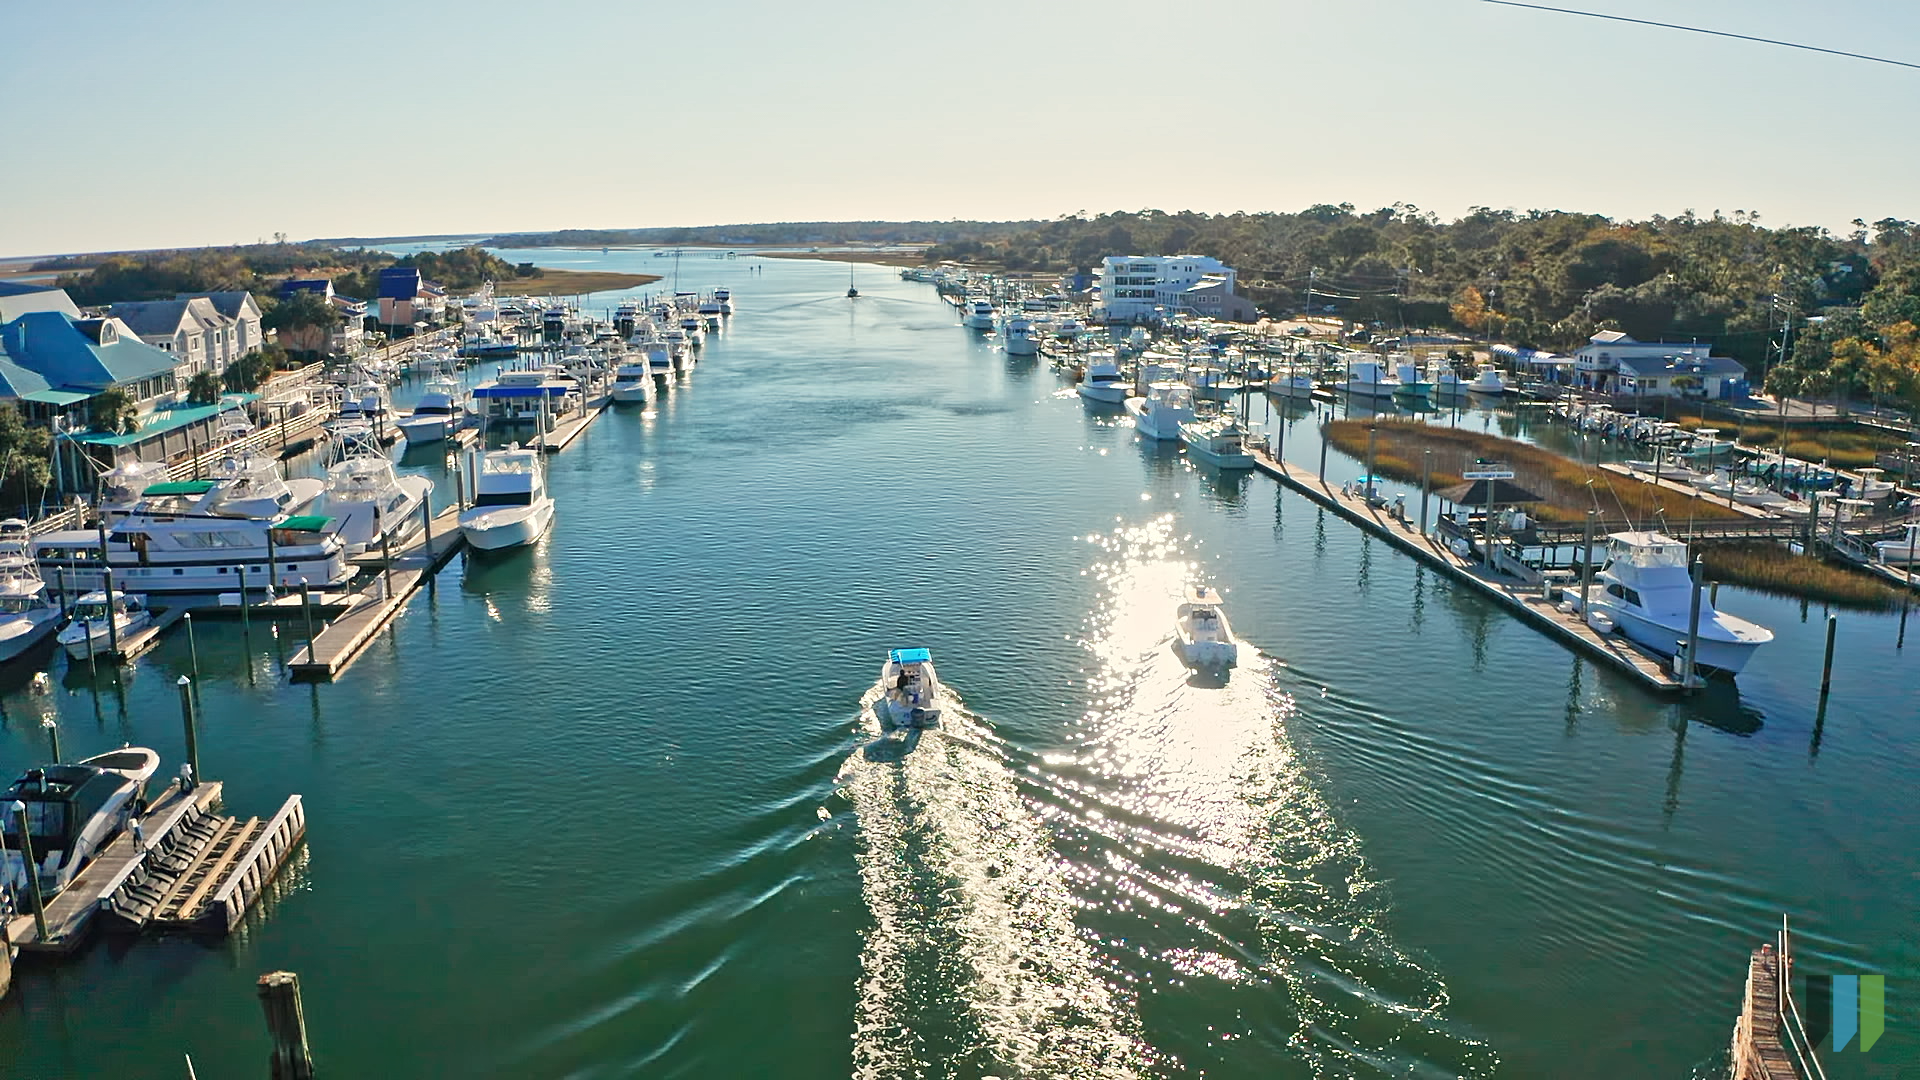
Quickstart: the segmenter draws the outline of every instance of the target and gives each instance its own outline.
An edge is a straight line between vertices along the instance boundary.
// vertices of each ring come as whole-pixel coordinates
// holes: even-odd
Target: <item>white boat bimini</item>
[[[58,641],[71,659],[78,660],[109,653],[116,643],[124,643],[130,635],[148,627],[153,622],[143,596],[130,595],[115,589],[110,605],[106,592],[100,591],[88,592],[74,605],[72,623],[58,633]]]
[[[540,451],[513,445],[503,450],[489,451],[482,455],[473,506],[459,514],[459,524],[468,543],[478,550],[501,550],[531,544],[538,540],[552,523],[555,504],[545,488]]]
[[[32,892],[23,855],[30,845],[43,901],[59,893],[119,834],[144,799],[145,785],[159,766],[159,755],[150,749],[129,746],[71,764],[29,769],[0,796],[0,861],[0,883],[30,904]],[[27,844],[22,843],[19,814],[10,810],[16,803],[26,807]]]
[[[1189,667],[1210,670],[1223,670],[1237,666],[1237,644],[1225,615],[1221,595],[1208,586],[1194,586],[1189,589],[1184,602],[1179,605],[1176,614],[1177,642],[1182,659]]]
[[[1111,353],[1097,353],[1091,357],[1084,376],[1078,387],[1078,394],[1087,400],[1110,404],[1120,404],[1128,399],[1129,387]]]
[[[12,660],[33,648],[59,627],[63,613],[48,597],[45,583],[38,574],[31,550],[32,537],[28,523],[20,519],[0,520],[0,662]]]
[[[1189,455],[1196,459],[1223,469],[1252,469],[1255,464],[1252,454],[1246,449],[1246,431],[1233,419],[1215,416],[1179,424],[1180,439],[1186,445]]]
[[[1604,613],[1625,636],[1661,656],[1678,656],[1687,637],[1693,593],[1686,544],[1657,532],[1621,532],[1608,536],[1608,560],[1585,599],[1585,610]],[[1696,667],[1735,674],[1742,670],[1756,649],[1774,638],[1772,631],[1749,621],[1717,611],[1702,594],[1699,621],[1699,644]]]
[[[1149,383],[1147,397],[1126,399],[1125,406],[1134,417],[1136,430],[1142,435],[1156,440],[1171,441],[1180,439],[1180,426],[1195,419],[1196,413],[1191,389],[1183,383],[1169,382]]]
[[[930,728],[938,725],[944,691],[937,677],[928,648],[890,649],[879,679],[881,696],[876,706],[884,727]]]

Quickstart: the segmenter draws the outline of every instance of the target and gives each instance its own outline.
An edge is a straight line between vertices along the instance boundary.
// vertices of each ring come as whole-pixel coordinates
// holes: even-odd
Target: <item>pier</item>
[[[1629,676],[1651,690],[1671,694],[1688,688],[1670,669],[1665,659],[1618,635],[1602,635],[1587,623],[1581,611],[1561,611],[1558,602],[1544,586],[1535,586],[1490,571],[1483,565],[1453,552],[1432,535],[1425,534],[1396,515],[1331,486],[1309,470],[1276,458],[1250,443],[1256,468],[1398,549],[1464,583],[1548,635],[1601,664]]]
[[[565,449],[585,431],[611,403],[611,394],[602,393],[584,401],[579,414],[554,423],[552,429],[537,438],[532,445],[547,453],[557,453]]]
[[[331,681],[347,668],[373,638],[390,623],[416,591],[465,545],[458,524],[458,509],[448,509],[430,521],[425,529],[387,564],[382,560],[375,578],[352,599],[343,615],[327,623],[297,652],[287,666],[291,680],[298,682]]]
[[[1775,519],[1773,515],[1756,507],[1742,504],[1732,499],[1713,495],[1670,479],[1635,470],[1623,464],[1615,463],[1600,463],[1598,468],[1638,483],[1651,484],[1663,490],[1692,499],[1699,499],[1716,507],[1726,507],[1743,516],[1764,519]]]

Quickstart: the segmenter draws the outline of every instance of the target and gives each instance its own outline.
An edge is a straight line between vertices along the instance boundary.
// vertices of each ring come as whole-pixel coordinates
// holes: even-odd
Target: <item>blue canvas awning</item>
[[[927,662],[931,661],[930,651],[925,648],[914,648],[910,649],[895,649],[889,651],[889,657],[891,661],[902,664]]]
[[[554,382],[549,382],[536,385],[519,386],[483,385],[473,388],[472,396],[484,398],[518,398],[563,397],[574,388],[575,384]]]

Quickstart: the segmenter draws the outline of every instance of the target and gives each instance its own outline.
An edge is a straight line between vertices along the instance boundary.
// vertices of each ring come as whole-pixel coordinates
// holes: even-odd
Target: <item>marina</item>
[[[1853,858],[1904,867],[1897,828],[1843,857],[1816,839],[1858,817],[1906,818],[1884,787],[1911,739],[1871,703],[1906,676],[1898,615],[1843,615],[1830,693],[1820,694],[1824,610],[1728,587],[1717,602],[1777,632],[1742,674],[1683,693],[1667,662],[1560,609],[1567,578],[1525,587],[1491,578],[1392,504],[1352,494],[1365,465],[1336,452],[1308,467],[1317,410],[1261,403],[1257,377],[1231,376],[1249,470],[1216,465],[1138,429],[1139,411],[1080,395],[1071,340],[1052,358],[1005,351],[997,330],[969,330],[928,284],[860,273],[856,300],[838,263],[739,259],[722,278],[739,310],[651,400],[602,411],[594,394],[547,430],[523,422],[396,458],[399,475],[433,479],[432,521],[391,553],[361,552],[309,636],[298,592],[244,607],[203,600],[129,665],[55,665],[0,696],[7,717],[56,714],[65,741],[83,753],[133,740],[181,760],[175,678],[198,667],[201,729],[228,799],[262,813],[210,826],[200,868],[155,883],[126,910],[152,941],[17,961],[0,1033],[36,1072],[129,1071],[190,1051],[202,1075],[259,1066],[258,973],[297,967],[316,1053],[330,1069],[555,1075],[597,1065],[645,1073],[846,1075],[849,1050],[884,1073],[925,1057],[971,1063],[1035,1033],[1034,1076],[1128,1061],[1138,1046],[1212,1075],[1387,1059],[1438,1075],[1668,1075],[1727,1054],[1751,947],[1792,895],[1821,910],[1855,902],[1878,914],[1801,926],[1826,956],[1863,959],[1900,923],[1904,902]],[[536,541],[488,556],[459,549],[458,509],[476,494],[467,455],[564,436],[565,452],[536,454],[554,518]],[[891,651],[938,661],[938,720],[873,746],[874,665]],[[192,952],[157,931],[227,922],[222,868],[285,847],[236,934]],[[1180,607],[1203,584],[1237,648],[1231,668],[1176,656]],[[1592,1001],[1632,1002],[1659,1032],[1631,1051],[1590,1042]],[[1768,792],[1804,776],[1816,767],[1860,777],[1826,803],[1769,810]],[[790,1022],[776,1037],[742,1040],[740,1015],[774,988]],[[37,727],[10,721],[0,734],[9,767],[47,756]],[[1050,985],[1071,991],[1070,1016],[1023,1010]],[[1786,533],[1805,526],[1745,516],[1711,529]],[[184,1008],[222,1037],[187,1034],[165,1017]],[[590,258],[613,269],[656,264],[637,250]],[[1778,843],[1811,852],[1791,867],[1764,857]],[[59,1010],[65,1035],[23,1040]],[[1545,546],[1568,547],[1566,524],[1547,524]],[[1628,942],[1594,963],[1591,940]],[[1564,1046],[1595,1047],[1568,1072]],[[511,937],[525,954],[472,946]],[[395,388],[399,413],[425,380]],[[942,940],[967,962],[935,963]]]

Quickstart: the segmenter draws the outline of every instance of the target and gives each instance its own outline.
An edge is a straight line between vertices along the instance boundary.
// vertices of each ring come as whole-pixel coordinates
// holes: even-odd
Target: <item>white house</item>
[[[242,354],[235,349],[237,334],[234,320],[222,314],[210,300],[202,296],[162,301],[121,302],[109,306],[107,314],[125,324],[141,341],[174,354],[177,374],[183,380],[203,371],[219,372]]]
[[[1122,322],[1154,318],[1192,310],[1187,293],[1206,279],[1213,278],[1224,282],[1224,290],[1213,282],[1198,295],[1230,296],[1234,293],[1235,271],[1212,257],[1193,255],[1170,256],[1110,256],[1103,259],[1098,281],[1099,305],[1106,320]]]
[[[1593,334],[1588,344],[1574,353],[1573,378],[1575,386],[1603,393],[1625,395],[1702,397],[1719,400],[1743,400],[1749,392],[1744,365],[1730,358],[1711,356],[1711,344],[1689,343],[1641,342],[1617,330]]]

